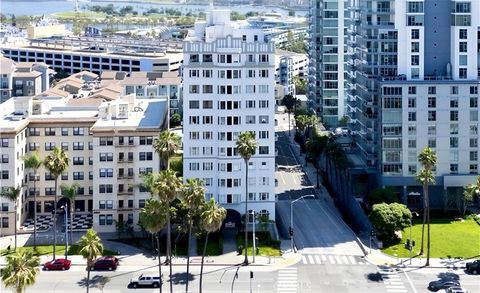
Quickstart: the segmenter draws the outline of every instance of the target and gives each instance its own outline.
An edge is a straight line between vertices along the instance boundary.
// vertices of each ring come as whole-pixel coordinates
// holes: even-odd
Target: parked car
[[[91,270],[116,270],[116,269],[118,265],[118,260],[116,257],[112,256],[104,256],[97,259],[94,264],[91,268]]]
[[[46,271],[51,270],[68,270],[71,266],[71,261],[67,259],[61,258],[59,259],[57,259],[47,262],[43,265],[43,269]]]
[[[435,292],[442,289],[447,289],[451,287],[459,287],[460,285],[461,284],[457,281],[453,280],[436,280],[438,281],[433,281],[429,283],[428,288],[430,291],[434,291]]]
[[[479,274],[480,272],[480,259],[479,259],[472,262],[467,262],[466,265],[466,269],[467,273],[475,274]]]
[[[459,287],[455,286],[457,287],[452,287],[445,289],[445,292],[448,293],[468,293],[468,291],[467,290],[463,288],[458,286]]]
[[[159,287],[161,283],[163,278],[161,279],[158,275],[148,274],[142,274],[139,276],[131,279],[129,285],[134,288],[141,287],[152,287],[157,288]]]

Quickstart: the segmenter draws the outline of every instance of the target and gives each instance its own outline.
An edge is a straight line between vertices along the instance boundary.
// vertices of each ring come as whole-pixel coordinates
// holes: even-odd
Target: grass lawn
[[[206,252],[206,256],[214,256],[221,255],[223,252],[223,239],[219,233],[211,233],[208,240]],[[197,253],[199,256],[203,254],[203,248],[204,246],[205,236],[203,235],[197,238]]]
[[[34,253],[34,254],[39,256],[42,255],[49,255],[53,254],[53,245],[49,245],[43,246],[37,245],[36,249]],[[79,255],[79,246],[77,245],[69,245],[68,254],[71,255]],[[56,252],[57,256],[61,256],[65,254],[65,246],[63,245],[57,245],[57,249]],[[118,253],[110,250],[104,249],[103,254],[104,255],[117,255]],[[34,247],[30,246],[27,246],[23,247],[19,247],[16,249],[21,250],[28,250],[32,251]],[[2,255],[2,256],[7,254],[7,251],[8,250],[4,249],[0,251],[0,255]],[[12,247],[11,252],[14,251]]]
[[[255,255],[264,256],[281,256],[280,241],[274,240],[270,238],[270,234],[267,232],[260,232],[255,235],[258,239],[257,244],[258,253]],[[248,255],[253,255],[253,248],[252,235],[253,234],[249,233],[248,242]],[[244,242],[244,234],[240,233],[237,237],[237,247],[242,246],[243,248]],[[244,254],[244,249],[242,249],[242,254]]]
[[[480,226],[474,221],[470,219],[463,221],[454,221],[447,219],[433,219],[430,226],[431,232],[431,257],[437,258],[444,257],[449,257],[453,258],[457,257],[468,258],[480,255]],[[409,237],[410,229],[406,228],[402,234],[402,239],[401,243],[382,249],[383,252],[392,255],[397,254],[398,257],[409,257],[409,251],[405,248],[404,244]],[[412,239],[416,242],[411,254],[414,256],[420,252],[422,223],[417,220],[412,228]],[[427,226],[425,226],[425,239],[427,232]],[[426,248],[426,238],[425,240],[425,250]]]

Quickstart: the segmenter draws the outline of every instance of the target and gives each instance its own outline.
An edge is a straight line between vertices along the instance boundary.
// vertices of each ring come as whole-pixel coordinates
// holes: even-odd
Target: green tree
[[[293,79],[294,85],[295,83],[296,94],[298,95],[302,95],[306,94],[307,88],[307,84],[306,80],[299,77],[298,76],[294,76]]]
[[[327,146],[328,142],[328,136],[315,135],[306,142],[306,149],[308,154],[313,158],[314,158],[315,162],[317,182],[317,188],[320,188],[319,177],[320,166],[320,162],[319,161]]]
[[[77,195],[77,191],[80,186],[76,183],[69,185],[65,184],[61,184],[60,188],[61,188],[63,196],[69,200],[70,216],[70,243],[72,243],[73,239],[73,224],[72,226],[74,216],[75,206],[74,208],[75,203],[75,199]]]
[[[164,170],[157,175],[153,175],[154,180],[151,184],[151,188],[154,192],[159,198],[160,202],[166,206],[167,232],[167,262],[169,263],[170,277],[170,281],[172,278],[172,263],[171,258],[172,254],[171,243],[171,206],[172,202],[178,198],[179,192],[182,185],[182,182],[180,178],[176,176],[175,172],[171,170]],[[173,292],[173,282],[170,282],[170,291]]]
[[[223,222],[226,217],[226,210],[222,207],[215,203],[213,197],[210,201],[206,202],[203,210],[201,214],[201,219],[202,227],[206,234],[203,250],[201,262],[200,278],[199,283],[199,292],[202,293],[204,260],[206,252],[208,241],[209,234],[213,232],[218,231],[221,227]],[[247,250],[246,247],[245,245],[245,250]]]
[[[370,191],[367,196],[368,203],[373,206],[374,204],[385,203],[389,204],[392,203],[397,202],[399,201],[397,196],[394,191],[391,187],[386,187],[384,188],[377,188]]]
[[[18,201],[21,195],[21,193],[22,187],[18,186],[17,188],[13,187],[6,187],[8,188],[2,190],[0,194],[0,197],[2,197],[14,203],[14,231],[15,251],[17,248],[17,215]]]
[[[205,202],[205,189],[201,181],[197,179],[189,178],[186,183],[182,187],[181,198],[182,204],[186,209],[187,213],[186,218],[188,229],[187,270],[186,277],[186,292],[188,292],[189,277],[190,267],[190,250],[192,230],[194,223],[200,215],[199,211],[201,211],[202,207]]]
[[[165,226],[166,222],[167,207],[159,201],[153,198],[151,198],[146,201],[144,208],[143,207],[141,211],[139,217],[140,217],[139,221],[141,226],[148,232],[155,236],[157,248],[158,267],[160,279],[162,275],[161,264],[160,239],[160,233],[161,229]],[[161,279],[159,287],[159,291],[162,292],[163,280]]]
[[[255,133],[251,131],[247,131],[240,133],[236,142],[236,145],[238,153],[244,160],[245,164],[245,228],[244,226],[245,234],[245,243],[244,247],[245,251],[245,258],[244,263],[248,266],[247,246],[248,248],[248,228],[247,230],[248,224],[248,163],[250,159],[255,153],[257,145],[255,138]]]
[[[464,215],[468,206],[468,204],[473,202],[475,197],[477,197],[480,193],[480,176],[478,176],[476,182],[468,185],[464,188],[462,202],[463,203],[462,214]]]
[[[435,175],[433,171],[436,165],[437,161],[437,157],[435,152],[430,148],[426,146],[418,156],[418,160],[423,167],[417,176],[417,181],[422,184],[423,188],[424,198],[424,211],[422,228],[421,249],[420,254],[423,254],[424,242],[424,233],[425,221],[427,224],[427,255],[426,266],[429,266],[430,254],[430,208],[429,193],[428,186],[435,183]]]
[[[412,215],[409,209],[405,205],[397,203],[388,204],[384,203],[379,204],[375,204],[373,207],[369,217],[372,223],[376,228],[379,234],[379,238],[387,241],[392,240],[396,238],[395,231],[399,231],[404,229],[409,226]]]
[[[65,172],[69,165],[68,157],[64,150],[58,147],[54,147],[53,151],[45,157],[44,163],[43,163],[45,167],[51,174],[55,179],[55,184],[54,209],[53,225],[54,231],[54,240],[53,255],[53,259],[57,258],[56,257],[56,233],[57,211],[57,205],[58,183],[58,177]]]
[[[179,113],[176,113],[172,114],[172,115],[170,119],[170,123],[172,127],[174,127],[179,126],[182,120],[182,118],[180,114]]]
[[[78,243],[79,248],[79,252],[82,256],[87,262],[87,283],[86,287],[87,289],[87,293],[89,292],[90,274],[93,265],[96,258],[102,255],[104,247],[100,238],[97,234],[97,232],[92,229],[88,229],[85,235],[81,237]]]
[[[159,156],[162,161],[166,163],[167,170],[170,168],[170,158],[174,156],[181,146],[181,138],[176,134],[167,130],[161,132],[157,138],[156,137],[153,143],[153,147],[155,151]]]
[[[285,95],[282,100],[282,104],[286,107],[288,115],[289,135],[290,137],[291,135],[290,130],[291,126],[291,122],[290,115],[298,103],[298,99],[289,94],[287,95]]]
[[[34,193],[34,214],[33,212],[34,218],[34,250],[36,249],[37,227],[37,201],[36,182],[39,180],[37,179],[38,173],[37,175],[38,170],[42,165],[42,160],[41,160],[37,151],[36,151],[31,154],[26,156],[23,158],[25,167],[26,169],[30,169],[33,171],[34,175],[33,185]]]
[[[1,278],[3,285],[7,288],[14,288],[17,293],[22,293],[26,287],[34,284],[39,271],[38,266],[40,265],[40,261],[39,257],[33,255],[33,251],[29,250],[19,250],[11,254],[6,257],[6,266],[0,270]]]

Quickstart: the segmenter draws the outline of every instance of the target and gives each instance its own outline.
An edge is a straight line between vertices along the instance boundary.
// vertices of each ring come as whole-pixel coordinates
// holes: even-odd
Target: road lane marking
[[[335,262],[334,258],[330,255],[329,254],[328,258],[331,264],[335,264]]]
[[[311,264],[314,264],[315,263],[312,255],[308,255],[308,259]]]
[[[323,262],[320,261],[320,257],[318,255],[314,255],[314,257],[316,261],[317,264],[321,264]]]
[[[349,264],[349,262],[347,258],[347,256],[342,256],[342,260],[343,260],[345,264]]]
[[[348,256],[349,259],[352,264],[356,264],[357,263],[354,257],[352,256]]]
[[[405,270],[402,270],[406,277],[414,293],[417,293],[417,291],[410,278]]]
[[[307,259],[305,255],[302,255],[302,260],[303,264],[308,264],[308,263]]]
[[[338,264],[342,264],[341,258],[339,256],[335,255],[335,258],[338,263]]]

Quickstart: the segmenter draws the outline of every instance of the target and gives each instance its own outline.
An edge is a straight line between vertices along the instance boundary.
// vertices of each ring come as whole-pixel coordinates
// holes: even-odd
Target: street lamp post
[[[306,195],[302,196],[297,199],[292,201],[290,205],[291,205],[290,209],[291,223],[290,227],[289,232],[291,232],[291,245],[292,253],[294,250],[294,244],[293,227],[293,204],[298,201],[304,198],[309,197],[316,197],[313,195]]]
[[[67,219],[68,203],[64,203],[66,204],[60,208],[62,208],[64,209],[64,213],[65,229],[65,259],[67,259],[68,253],[68,226]]]

